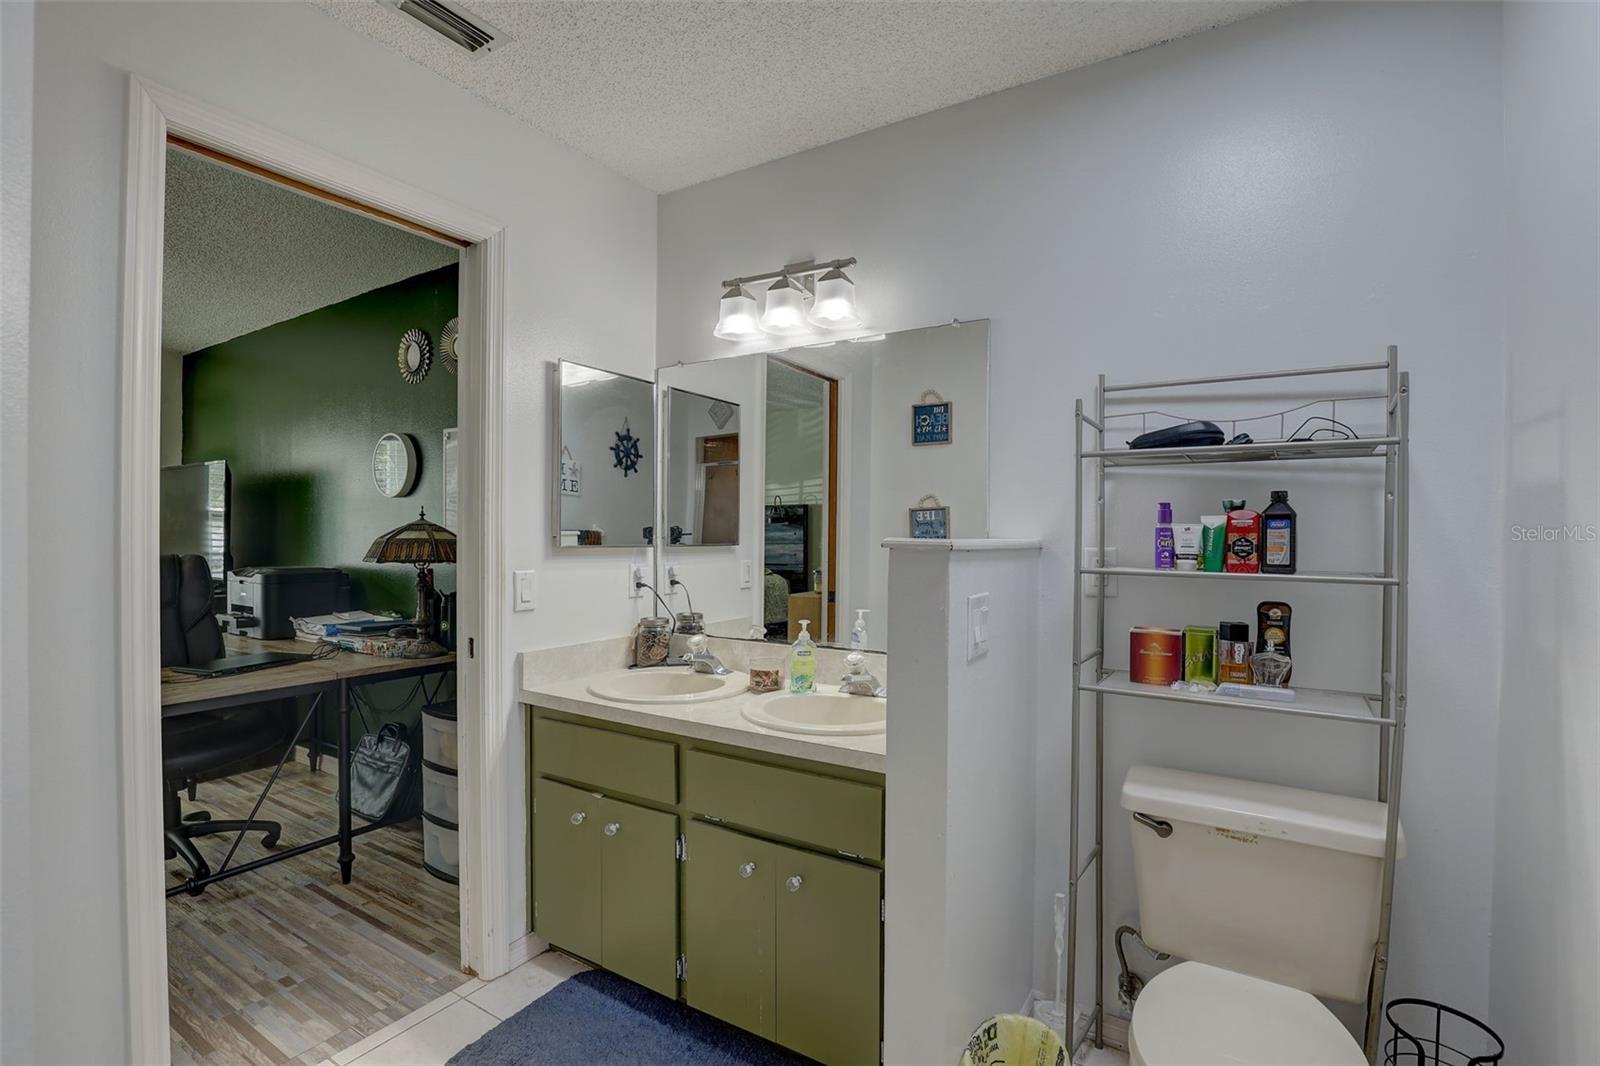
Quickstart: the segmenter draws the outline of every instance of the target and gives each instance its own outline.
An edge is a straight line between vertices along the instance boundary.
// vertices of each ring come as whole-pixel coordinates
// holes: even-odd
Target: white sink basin
[[[592,695],[611,701],[642,704],[693,703],[724,699],[744,693],[748,684],[748,675],[736,672],[720,675],[693,672],[686,667],[660,667],[637,670],[625,670],[595,678],[587,686]]]
[[[742,709],[743,716],[753,723],[772,730],[801,734],[842,735],[867,735],[884,733],[886,726],[886,700],[882,698],[844,695],[836,692],[818,692],[807,694],[785,694],[749,704]]]

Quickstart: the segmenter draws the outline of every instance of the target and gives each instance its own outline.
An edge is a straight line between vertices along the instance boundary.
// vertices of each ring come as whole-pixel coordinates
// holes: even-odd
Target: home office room
[[[198,148],[175,144],[167,149],[162,337],[160,520],[162,753],[169,987],[173,1061],[271,1061],[311,1039],[339,1048],[460,985],[454,654],[459,245],[329,202]]]

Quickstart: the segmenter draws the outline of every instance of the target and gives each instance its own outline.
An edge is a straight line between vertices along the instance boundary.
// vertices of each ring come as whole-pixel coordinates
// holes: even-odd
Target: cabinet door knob
[[[756,864],[753,862],[746,862],[739,867],[739,873],[742,878],[750,878],[756,870]]]
[[[573,825],[580,825],[585,821],[587,816],[586,812],[578,811],[571,814],[570,821]]]
[[[620,829],[620,823],[616,822],[610,822],[605,825],[603,830],[606,836],[615,836]]]
[[[788,889],[791,893],[799,891],[803,883],[802,877],[798,875],[793,875],[786,879],[785,883]]]

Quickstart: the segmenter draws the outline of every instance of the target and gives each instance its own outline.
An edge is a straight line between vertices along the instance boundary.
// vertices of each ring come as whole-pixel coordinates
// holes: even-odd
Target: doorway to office
[[[329,1056],[462,983],[459,920],[459,790],[454,672],[455,532],[458,528],[458,301],[460,244],[359,213],[173,138],[166,153],[162,346],[161,555],[202,588],[164,587],[188,627],[183,645],[163,646],[162,711],[169,999],[174,1061],[194,1062]],[[208,679],[191,661],[217,652],[217,638],[235,666],[267,653],[284,665]],[[355,742],[358,768],[381,770],[376,780],[340,773]],[[210,593],[212,619],[186,614]]]
[[[125,287],[121,578],[119,616],[127,886],[129,1017],[135,1059],[160,1062],[177,1050],[179,1057],[270,1058],[289,1049],[272,1032],[298,1028],[308,1031],[283,1037],[291,1043],[321,1037],[285,1058],[293,1058],[380,1027],[387,1013],[404,1013],[432,997],[431,988],[394,988],[397,964],[373,952],[373,943],[398,932],[381,945],[417,959],[417,944],[429,944],[440,969],[425,975],[446,982],[501,973],[508,966],[505,872],[497,869],[504,850],[489,844],[505,831],[505,798],[490,795],[489,782],[504,779],[504,710],[498,583],[485,577],[500,571],[499,472],[499,313],[504,253],[500,227],[474,213],[135,77],[131,86]],[[250,371],[239,352],[220,352],[232,339],[208,346],[203,374],[197,360],[163,360],[164,209],[170,150],[185,154],[176,167],[225,165],[231,178],[273,182],[273,193],[315,201],[318,209],[358,213],[363,221],[442,243],[459,263],[424,269],[381,286],[429,290],[439,311],[456,302],[454,323],[426,321],[396,338],[387,355],[387,369],[410,388],[447,373],[438,344],[453,325],[458,392],[453,425],[436,427],[383,445],[369,444],[358,461],[376,496],[391,488],[395,502],[410,502],[396,487],[430,467],[443,474],[446,447],[455,450],[455,492],[433,483],[425,491],[437,494],[440,519],[452,494],[458,523],[455,605],[448,634],[436,627],[442,603],[417,581],[411,589],[422,637],[450,636],[457,646],[458,730],[457,854],[425,853],[424,831],[386,826],[370,833],[358,817],[329,842],[310,812],[344,795],[360,799],[365,783],[339,788],[341,774],[312,772],[311,757],[348,767],[328,720],[350,719],[353,744],[364,728],[378,730],[382,712],[395,710],[368,676],[396,665],[345,647],[342,662],[298,662],[245,675],[200,680],[201,685],[253,686],[277,670],[308,670],[302,690],[281,694],[305,697],[299,707],[286,710],[281,723],[297,741],[283,762],[213,782],[196,773],[198,806],[214,816],[251,820],[251,832],[236,844],[237,834],[216,834],[206,853],[210,878],[169,870],[160,850],[172,819],[172,801],[186,801],[187,780],[174,789],[162,761],[162,656],[158,628],[149,623],[162,611],[160,467],[164,458],[188,459],[184,432],[162,423],[162,380],[177,384],[197,437],[226,440],[231,428],[213,412],[196,407],[196,397],[213,396],[228,367]],[[169,1044],[169,1008],[187,1007],[168,994],[167,890],[174,882],[206,891],[181,901],[198,929],[173,948],[172,967],[238,969],[255,924],[273,950],[252,955],[261,981],[286,952],[319,973],[301,1002],[344,998],[344,1030],[331,1031],[332,1017],[305,1018],[292,1004],[282,1011],[258,997],[225,1024],[244,1044],[195,1032],[196,1041]],[[446,872],[451,857],[459,861],[459,928],[447,931],[404,897],[428,895],[414,882],[356,899],[339,874],[353,864],[352,883],[365,887],[385,876],[433,877],[422,861]],[[383,567],[383,560],[417,561],[417,518],[369,530],[376,564],[361,574],[371,584],[357,599],[369,599],[393,610],[396,590],[381,574],[385,568],[417,575],[417,567]],[[318,865],[322,876],[297,883],[306,896],[247,905],[230,922],[207,922],[191,911],[228,891],[235,899],[272,895],[270,877],[288,877],[301,861]],[[443,703],[448,694],[436,660],[399,667],[391,690],[416,684],[425,702]],[[272,483],[266,502],[252,496],[252,509],[281,518],[296,512],[293,478]],[[386,983],[384,1002],[362,1001],[359,974],[333,971],[333,961],[361,953],[375,984]],[[276,771],[279,785],[294,784],[276,819],[269,799],[258,806],[256,784]],[[236,611],[230,595],[220,600],[224,615],[243,615],[258,624],[281,622],[284,611]],[[360,390],[326,379],[322,390],[355,409],[363,402]],[[326,448],[328,462],[350,462],[348,447]],[[314,432],[297,440],[302,455],[317,452]],[[438,586],[449,585],[446,562],[431,565]],[[252,1011],[268,1021],[258,1028],[238,1025]],[[325,905],[329,922],[314,930],[318,902]],[[261,819],[281,821],[278,834],[262,833]],[[207,977],[192,985],[213,996],[218,986]],[[177,816],[180,831],[205,825]],[[233,990],[239,998],[251,994],[247,978]],[[294,353],[294,343],[280,339],[276,351]],[[441,537],[424,528],[422,539],[435,543]],[[223,865],[241,874],[217,879]],[[282,862],[272,855],[305,849]],[[262,458],[253,455],[240,463],[254,467]],[[302,324],[316,309],[291,319]],[[403,739],[421,746],[414,732]],[[255,991],[274,991],[257,981]]]

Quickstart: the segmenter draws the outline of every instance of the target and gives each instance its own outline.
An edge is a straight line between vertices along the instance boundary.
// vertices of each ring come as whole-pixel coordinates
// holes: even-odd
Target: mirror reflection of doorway
[[[735,433],[700,438],[697,443],[700,488],[697,528],[701,533],[701,543],[713,545],[738,544],[740,515],[739,498],[739,436]]]
[[[767,368],[765,501],[765,570],[786,580],[788,592],[781,618],[769,602],[766,620],[767,636],[791,641],[799,637],[801,620],[809,621],[809,631],[820,643],[836,639],[838,427],[838,382],[829,377],[769,355]]]

